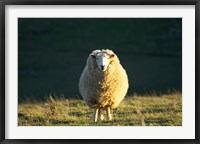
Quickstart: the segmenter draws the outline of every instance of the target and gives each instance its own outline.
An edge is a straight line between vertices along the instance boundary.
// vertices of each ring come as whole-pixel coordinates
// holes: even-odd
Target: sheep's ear
[[[112,58],[116,55],[114,54],[112,54],[111,53],[110,58]]]
[[[92,58],[96,58],[97,57],[93,54],[90,54]]]

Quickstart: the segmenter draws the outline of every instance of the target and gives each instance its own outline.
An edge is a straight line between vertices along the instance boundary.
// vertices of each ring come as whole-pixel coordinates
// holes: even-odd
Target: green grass
[[[158,96],[152,95],[148,95],[142,96],[138,95],[126,97],[121,103],[118,108],[113,111],[113,121],[109,122],[105,121],[99,121],[96,123],[92,122],[92,110],[87,107],[81,99],[63,99],[65,98],[55,100],[52,98],[44,102],[30,102],[30,101],[19,103],[18,112],[18,125],[21,126],[146,126],[182,126],[182,96],[180,92],[175,92],[175,93]]]

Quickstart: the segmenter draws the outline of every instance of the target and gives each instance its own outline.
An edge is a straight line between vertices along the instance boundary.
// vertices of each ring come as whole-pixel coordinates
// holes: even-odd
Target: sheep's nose
[[[102,71],[105,67],[106,66],[101,65],[101,66]]]

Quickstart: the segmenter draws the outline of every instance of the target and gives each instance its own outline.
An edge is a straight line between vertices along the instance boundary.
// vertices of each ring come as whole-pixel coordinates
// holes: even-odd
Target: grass
[[[99,121],[96,123],[92,122],[92,110],[87,107],[81,99],[53,99],[50,95],[50,98],[44,102],[37,102],[39,101],[32,102],[28,101],[19,103],[18,112],[18,125],[21,126],[182,126],[182,95],[178,91],[174,93],[158,96],[154,95],[150,95],[140,96],[141,95],[128,96],[122,101],[118,108],[113,111],[113,121],[109,122],[105,121]]]

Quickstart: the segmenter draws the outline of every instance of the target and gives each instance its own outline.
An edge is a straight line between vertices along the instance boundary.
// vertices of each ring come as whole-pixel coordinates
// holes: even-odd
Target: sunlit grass
[[[19,103],[18,114],[18,125],[21,126],[146,126],[182,126],[182,95],[178,91],[173,93],[159,96],[153,95],[147,95],[139,96],[141,95],[128,96],[122,101],[118,108],[113,111],[113,121],[109,122],[105,121],[99,121],[96,123],[92,122],[92,110],[87,107],[81,99],[56,99],[51,98],[43,102],[25,102]]]

